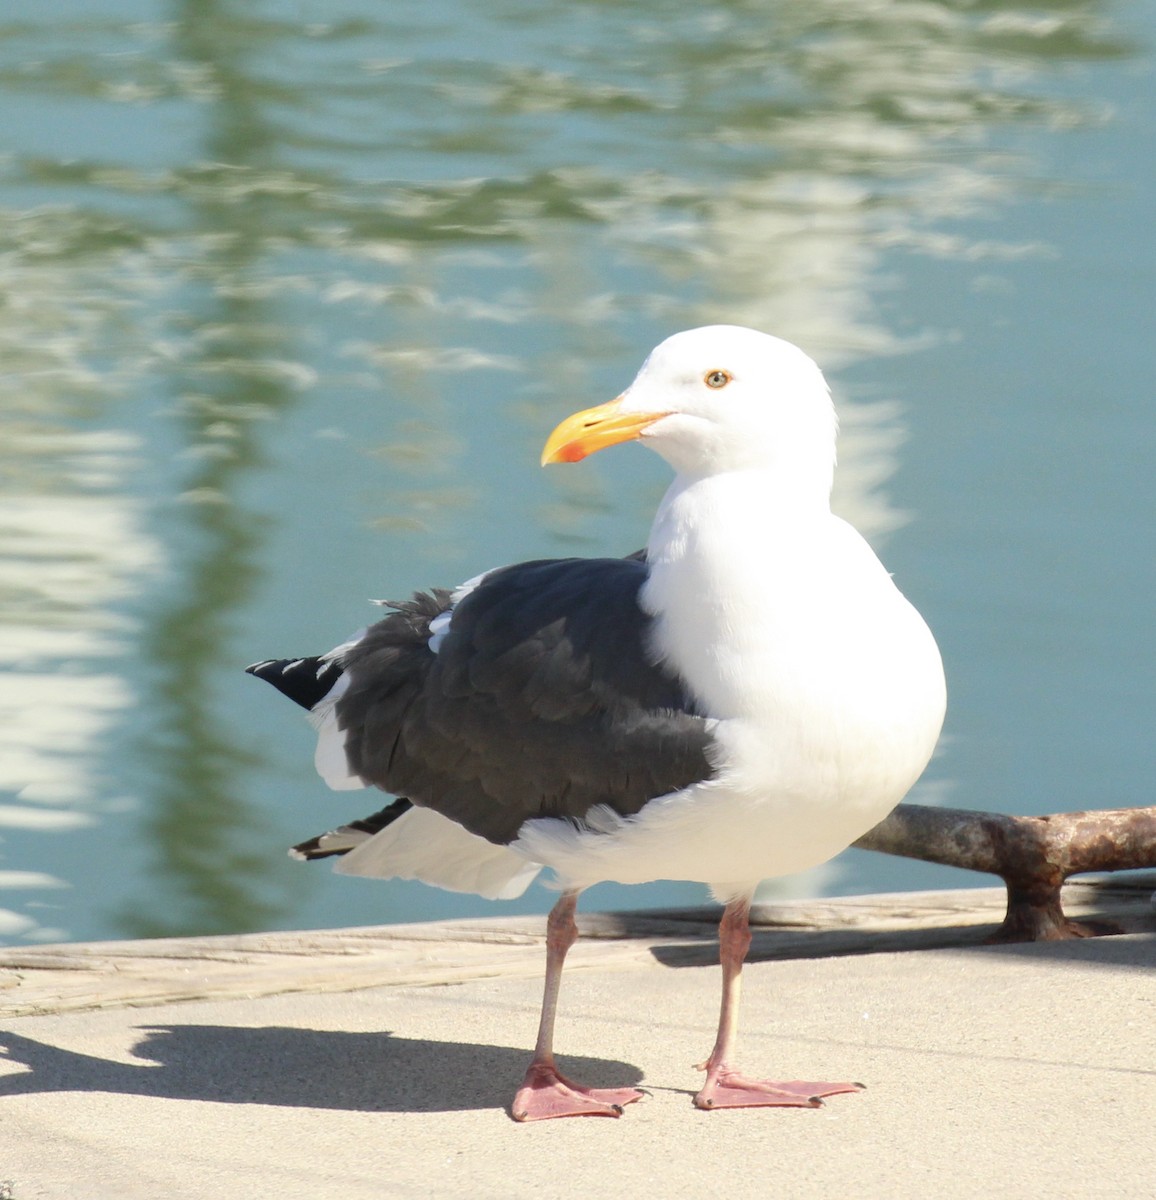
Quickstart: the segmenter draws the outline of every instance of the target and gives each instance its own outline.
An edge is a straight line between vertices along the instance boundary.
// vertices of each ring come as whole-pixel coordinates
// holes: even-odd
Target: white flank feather
[[[442,643],[449,632],[455,607],[460,601],[477,587],[493,570],[489,570],[473,577],[456,587],[450,596],[450,606],[431,620],[428,627],[430,634],[428,646],[432,653],[438,653]]]
[[[361,777],[351,773],[345,749],[345,732],[337,727],[336,702],[348,687],[348,676],[342,675],[328,694],[308,713],[308,718],[318,732],[318,740],[314,758],[315,769],[332,790],[352,790],[366,788],[367,784]]]

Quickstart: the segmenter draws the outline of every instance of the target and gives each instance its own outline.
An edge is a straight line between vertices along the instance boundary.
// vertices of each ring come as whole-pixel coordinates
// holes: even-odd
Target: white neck
[[[653,566],[673,567],[680,560],[704,554],[725,562],[737,559],[739,563],[757,561],[767,541],[795,540],[815,524],[831,519],[830,498],[833,468],[817,472],[814,463],[797,463],[734,470],[708,475],[679,472],[659,505],[648,542],[648,558]]]

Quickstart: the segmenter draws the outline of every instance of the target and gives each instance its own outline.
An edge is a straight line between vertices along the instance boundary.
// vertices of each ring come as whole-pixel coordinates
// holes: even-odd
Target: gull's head
[[[700,476],[750,468],[825,476],[828,491],[833,466],[836,422],[828,388],[817,365],[802,351],[787,341],[744,327],[721,325],[698,328],[674,335],[655,348],[628,389],[610,403],[575,414],[556,428],[543,451],[542,462],[575,462],[608,445],[632,439],[644,441],[683,475]]]

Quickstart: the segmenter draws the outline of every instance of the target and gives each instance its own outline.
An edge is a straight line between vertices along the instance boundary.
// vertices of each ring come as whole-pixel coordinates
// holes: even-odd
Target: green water
[[[431,0],[407,7],[364,0],[60,0],[0,11],[0,938],[16,941],[318,926],[547,908],[543,888],[504,908],[412,885],[347,880],[288,861],[284,847],[378,802],[328,791],[311,772],[312,736],[293,709],[239,670],[255,658],[322,651],[373,616],[364,600],[457,581],[517,557],[628,552],[641,544],[666,477],[662,463],[633,446],[567,470],[536,467],[541,440],[560,416],[615,395],[662,336],[710,320],[752,324],[799,342],[828,369],[844,419],[837,507],[869,535],[941,640],[952,698],[943,745],[913,799],[1022,812],[1152,803],[1156,709],[1155,299],[1156,295],[1156,6],[1149,2],[1085,3],[588,2]],[[946,870],[854,852],[781,890],[834,893],[986,882]],[[591,907],[698,902],[701,888],[666,883],[592,891]]]

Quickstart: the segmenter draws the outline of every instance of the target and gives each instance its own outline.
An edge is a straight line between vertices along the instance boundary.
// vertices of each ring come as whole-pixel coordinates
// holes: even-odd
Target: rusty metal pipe
[[[1156,807],[1061,813],[1034,817],[903,804],[854,844],[862,848],[1001,876],[1008,888],[1008,911],[993,941],[1057,940],[1110,931],[1071,921],[1063,913],[1059,894],[1065,879],[1076,873],[1156,867]]]

